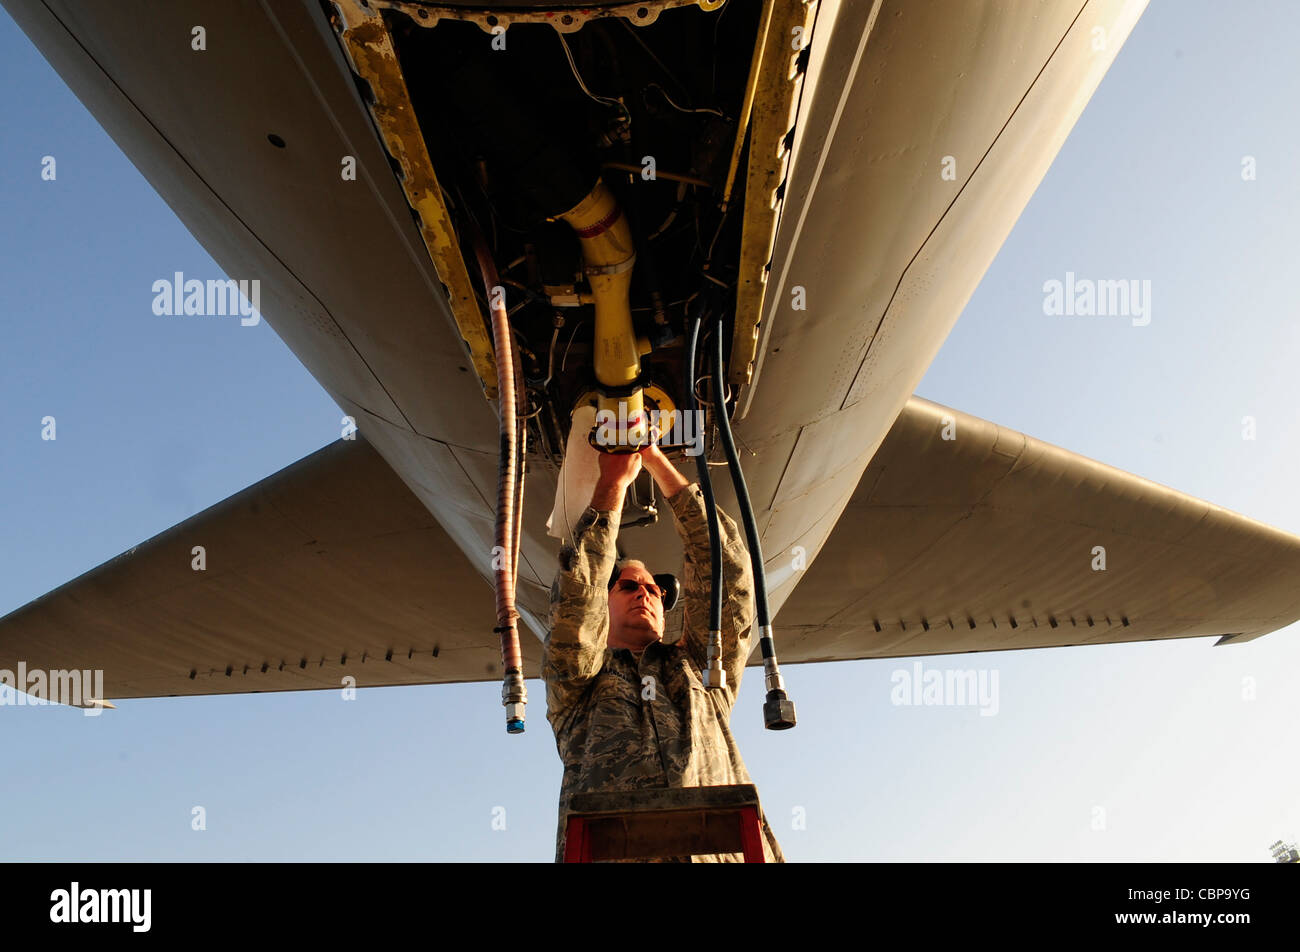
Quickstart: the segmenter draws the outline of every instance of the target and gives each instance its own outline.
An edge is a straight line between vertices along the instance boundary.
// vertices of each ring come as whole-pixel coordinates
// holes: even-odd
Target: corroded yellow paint
[[[401,183],[411,207],[420,215],[420,232],[437,274],[448,295],[452,313],[489,401],[497,397],[496,372],[489,327],[481,310],[447,210],[391,39],[377,8],[364,8],[355,0],[335,0],[344,17],[343,44],[355,71],[370,84],[375,101],[368,105],[388,152],[399,162],[403,175]]]
[[[766,286],[766,268],[771,256],[780,206],[775,193],[784,179],[789,157],[781,142],[793,126],[802,76],[796,73],[795,62],[801,53],[792,47],[793,28],[802,25],[805,48],[809,41],[816,0],[767,0],[772,8],[761,59],[752,66],[753,104],[750,117],[750,142],[736,300],[736,318],[727,378],[734,388],[749,383],[756,351]],[[736,135],[744,137],[743,126]]]

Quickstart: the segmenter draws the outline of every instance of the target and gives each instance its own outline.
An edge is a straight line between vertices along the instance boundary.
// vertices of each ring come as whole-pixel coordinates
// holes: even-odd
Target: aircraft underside
[[[336,687],[343,673],[365,686],[500,678],[491,589],[501,435],[500,329],[506,328],[527,490],[518,509],[518,610],[533,635],[521,640],[525,673],[535,673],[562,526],[586,501],[565,500],[559,475],[575,414],[626,409],[616,435],[638,441],[638,411],[680,411],[689,404],[684,357],[691,319],[704,314],[703,345],[723,341],[726,406],[743,456],[787,663],[1216,635],[1244,641],[1296,620],[1300,542],[1267,527],[992,424],[912,398],[915,388],[1137,19],[1144,3],[1106,0],[1076,4],[851,2],[439,3],[375,0],[83,4],[69,0],[3,0],[15,19],[231,278],[260,280],[263,316],[356,425],[358,438],[328,447],[4,618],[5,650],[33,666],[103,668],[110,698]],[[671,519],[645,479],[624,511],[624,547],[669,572],[682,563]],[[222,539],[223,575],[192,572],[188,554],[196,534]],[[1092,545],[1124,549],[1131,573],[1104,576],[1087,568]],[[702,430],[676,432],[678,466],[693,476],[692,437],[714,447],[715,415]],[[721,506],[737,510],[726,478],[717,480]]]

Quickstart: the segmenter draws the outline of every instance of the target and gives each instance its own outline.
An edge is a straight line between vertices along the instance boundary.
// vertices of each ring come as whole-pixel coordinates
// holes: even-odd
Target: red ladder
[[[628,791],[575,794],[571,799],[566,823],[564,863],[742,852],[746,862],[765,862],[757,790],[753,784],[676,788],[654,788]]]

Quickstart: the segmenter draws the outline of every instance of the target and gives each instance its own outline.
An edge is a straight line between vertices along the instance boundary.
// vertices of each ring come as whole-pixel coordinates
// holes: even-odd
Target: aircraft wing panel
[[[803,573],[780,573],[795,586],[776,618],[782,662],[875,658],[1215,636],[1242,643],[1300,620],[1300,538],[1157,484],[977,418],[913,396],[878,451],[815,561]]]
[[[107,699],[341,688],[350,674],[357,687],[496,680],[501,673],[492,590],[434,518],[367,442],[339,440],[0,619],[0,669],[102,670]],[[529,637],[522,640],[526,677],[539,677],[540,642]],[[194,567],[202,546],[203,569]]]
[[[907,404],[811,566],[791,574],[769,559],[782,661],[791,663],[1109,643],[1216,635],[1242,643],[1300,619],[1300,539],[1183,494],[965,414],[914,397]],[[416,497],[364,439],[332,444],[0,619],[0,670],[102,670],[107,699],[341,688],[350,674],[358,687],[496,680],[501,672],[488,586]],[[528,678],[538,677],[541,643],[522,638]]]

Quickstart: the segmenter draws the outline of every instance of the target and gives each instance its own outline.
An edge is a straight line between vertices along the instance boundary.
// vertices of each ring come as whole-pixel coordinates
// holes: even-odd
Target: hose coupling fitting
[[[722,690],[726,685],[726,673],[722,665],[722,638],[720,630],[711,630],[709,634],[709,640],[707,652],[707,666],[703,674],[703,681],[705,688]]]
[[[527,694],[521,670],[513,667],[505,673],[502,690],[502,700],[506,710],[507,732],[512,734],[525,732],[525,708],[527,701]]]

